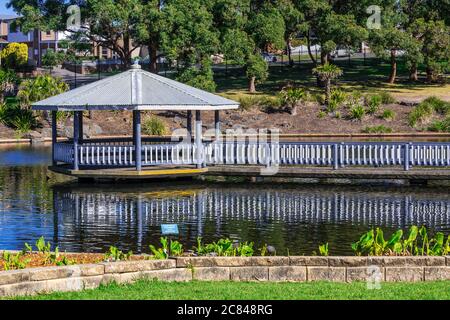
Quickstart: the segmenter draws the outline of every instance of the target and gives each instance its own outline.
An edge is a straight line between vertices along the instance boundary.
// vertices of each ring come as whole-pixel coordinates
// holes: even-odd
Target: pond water
[[[407,228],[411,225],[426,225],[432,232],[441,231],[448,234],[450,230],[450,191],[448,187],[340,186],[287,184],[217,183],[206,183],[191,181],[111,184],[88,184],[76,183],[52,185],[46,179],[48,165],[50,161],[50,147],[0,147],[0,249],[22,249],[24,242],[33,243],[41,236],[59,246],[60,250],[94,252],[103,252],[111,245],[136,252],[149,252],[148,245],[158,243],[160,236],[160,225],[164,223],[177,223],[180,231],[179,240],[188,247],[194,246],[199,235],[207,242],[227,237],[241,241],[253,241],[259,247],[266,243],[275,246],[278,254],[312,254],[320,244],[328,242],[331,254],[352,254],[350,244],[358,239],[361,234],[373,226],[382,227],[387,235],[399,228]]]

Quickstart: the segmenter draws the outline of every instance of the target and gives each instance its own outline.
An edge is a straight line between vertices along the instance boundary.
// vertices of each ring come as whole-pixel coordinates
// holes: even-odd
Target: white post
[[[201,115],[199,110],[196,111],[195,128],[195,138],[196,152],[197,168],[202,168],[203,164],[203,160],[202,156],[203,154],[202,133],[202,126]]]

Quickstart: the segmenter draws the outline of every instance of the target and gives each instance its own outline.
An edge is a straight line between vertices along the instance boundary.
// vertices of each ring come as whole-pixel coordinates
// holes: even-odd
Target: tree
[[[317,75],[317,76],[320,80],[324,82],[325,86],[325,103],[328,107],[329,106],[331,94],[331,81],[339,77],[343,74],[343,72],[340,68],[335,65],[331,64],[327,62],[323,65],[321,65],[313,69],[313,74]]]
[[[290,65],[293,65],[291,48],[291,44],[292,38],[298,34],[298,32],[307,30],[307,25],[304,21],[304,16],[294,5],[293,1],[289,0],[279,0],[278,7],[282,16],[283,16],[285,27],[284,37],[286,49],[287,54]]]
[[[64,52],[56,52],[56,51],[52,49],[48,49],[42,58],[42,65],[49,68],[51,70],[56,66],[60,64],[64,61],[65,56]]]
[[[218,51],[219,43],[218,34],[213,27],[213,17],[202,0],[192,0],[188,1],[180,0],[170,0],[164,7],[163,13],[165,23],[164,30],[161,35],[162,48],[170,62],[176,61],[179,69],[177,75],[177,79],[194,85],[200,85],[200,87],[211,91],[216,86],[213,83],[213,74],[211,68],[210,56]]]
[[[0,53],[2,65],[7,68],[16,70],[21,67],[27,64],[28,60],[28,46],[23,43],[9,43]]]
[[[246,61],[246,75],[249,80],[249,93],[256,93],[256,84],[263,83],[267,79],[268,75],[268,64],[261,55],[257,55],[253,54],[248,57]]]
[[[45,99],[64,92],[69,90],[69,86],[65,82],[58,78],[53,77],[48,75],[41,75],[33,79],[29,79],[22,82],[19,88],[18,97],[21,107],[25,109],[29,109],[32,103]]]
[[[292,115],[297,115],[297,109],[300,104],[304,102],[307,98],[307,92],[302,89],[293,87],[291,86],[286,86],[281,92],[281,97],[286,105],[287,105]]]

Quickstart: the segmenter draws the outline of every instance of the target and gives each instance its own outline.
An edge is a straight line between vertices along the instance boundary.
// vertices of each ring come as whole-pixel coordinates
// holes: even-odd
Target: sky
[[[13,10],[12,9],[8,9],[7,10],[6,5],[9,1],[10,0],[0,0],[0,14],[14,14]]]

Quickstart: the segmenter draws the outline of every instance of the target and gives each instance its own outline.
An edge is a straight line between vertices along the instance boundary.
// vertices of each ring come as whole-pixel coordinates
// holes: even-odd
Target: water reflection
[[[370,226],[380,226],[389,231],[414,225],[425,225],[434,230],[448,231],[450,218],[450,199],[447,193],[431,193],[397,189],[382,190],[358,188],[300,186],[282,189],[264,186],[249,186],[245,188],[233,186],[214,186],[191,184],[181,189],[170,184],[155,190],[153,186],[146,192],[140,187],[124,186],[101,190],[97,188],[77,186],[55,190],[54,198],[58,229],[55,240],[65,247],[87,250],[103,250],[106,244],[115,243],[137,251],[145,251],[148,244],[159,241],[159,226],[163,223],[176,223],[180,225],[180,238],[185,244],[194,245],[197,235],[210,240],[226,235],[236,239],[254,241],[259,245],[268,242],[296,254],[309,253],[317,249],[318,243],[329,242],[334,251],[340,253],[349,253],[349,243]]]

